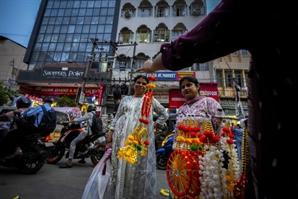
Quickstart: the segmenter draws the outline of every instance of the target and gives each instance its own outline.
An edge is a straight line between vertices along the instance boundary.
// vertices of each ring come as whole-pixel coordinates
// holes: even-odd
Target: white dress
[[[135,164],[130,164],[123,159],[118,159],[117,154],[119,149],[124,146],[124,142],[139,123],[139,119],[141,115],[141,110],[143,98],[138,98],[131,96],[126,96],[121,101],[117,112],[111,125],[111,129],[114,130],[112,146],[111,166],[110,191],[104,195],[108,199],[156,199],[156,164],[155,145],[152,108],[159,116],[156,122],[162,125],[168,119],[168,115],[165,109],[158,101],[153,98],[152,103],[152,107],[148,118],[149,122],[148,128],[150,146],[148,148],[147,156],[138,155],[138,162]]]

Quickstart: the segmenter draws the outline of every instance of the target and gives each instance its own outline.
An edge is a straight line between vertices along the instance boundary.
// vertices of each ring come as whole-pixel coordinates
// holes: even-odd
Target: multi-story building
[[[219,0],[178,0],[174,1],[164,0],[123,0],[119,1],[113,0],[42,0],[38,14],[25,56],[24,62],[28,64],[28,71],[20,71],[17,79],[22,92],[37,94],[41,96],[49,95],[54,96],[64,94],[76,97],[78,87],[79,89],[84,81],[86,85],[85,94],[91,98],[101,92],[99,88],[103,83],[111,91],[118,87],[126,94],[132,89],[131,80],[136,74],[134,70],[140,67],[148,59],[153,59],[157,54],[162,43],[171,41],[190,30],[198,23],[206,17],[207,13],[216,6]],[[232,101],[234,96],[233,87],[230,81],[235,77],[241,77],[241,86],[246,87],[245,76],[247,71],[249,54],[245,55],[246,51],[240,51],[208,63],[196,63],[191,67],[176,72],[162,71],[156,73],[158,78],[155,96],[165,107],[171,108],[172,98],[177,92],[179,78],[185,75],[195,76],[202,83],[218,82],[219,89],[219,102]],[[231,106],[223,104],[223,107],[233,110]],[[91,38],[98,39],[92,43]],[[90,61],[92,63],[88,71]]]

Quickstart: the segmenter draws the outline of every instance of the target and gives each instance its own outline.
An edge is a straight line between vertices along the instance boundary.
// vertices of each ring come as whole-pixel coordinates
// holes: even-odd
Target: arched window
[[[138,17],[151,17],[152,15],[152,9],[153,7],[151,3],[147,0],[143,0],[140,4],[138,8]]]
[[[187,32],[187,30],[184,24],[182,23],[178,23],[173,29],[171,35],[171,39],[172,41],[176,39],[181,35]]]
[[[189,8],[190,14],[191,16],[195,16],[204,15],[205,13],[205,8],[204,3],[200,0],[196,0],[192,2]]]
[[[164,23],[160,23],[156,28],[154,31],[154,42],[169,42],[170,38],[169,37],[170,32],[167,27]]]
[[[176,0],[173,5],[172,8],[172,16],[174,17],[185,16],[187,15],[186,10],[187,12],[187,6],[185,0]]]
[[[134,37],[134,33],[126,27],[124,28],[122,28],[119,34],[119,42],[125,43],[129,43],[133,42],[134,38],[133,40]]]
[[[170,11],[170,7],[168,3],[166,1],[162,0],[158,2],[155,7],[155,17],[167,17],[171,14],[169,13]]]
[[[143,53],[138,53],[135,57],[133,65],[133,69],[137,69],[142,67],[145,61],[149,59],[149,56],[147,56]]]
[[[139,43],[149,43],[151,40],[151,30],[145,25],[140,26],[137,30],[136,37],[136,42]]]
[[[122,9],[121,10],[121,17],[124,18],[128,18],[126,19],[133,17],[135,17],[136,9],[131,3],[128,3],[124,4]]]

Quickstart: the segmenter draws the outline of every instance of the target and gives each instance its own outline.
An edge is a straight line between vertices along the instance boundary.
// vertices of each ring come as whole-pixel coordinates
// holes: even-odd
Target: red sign
[[[99,87],[98,98],[98,106],[100,106],[102,102],[102,98],[103,94],[104,85],[102,82]]]
[[[200,95],[202,95],[214,98],[217,101],[219,101],[218,94],[218,90],[217,83],[211,82],[213,83],[200,83]],[[184,104],[186,100],[181,93],[181,91],[179,90],[169,90],[169,108],[178,108]]]
[[[20,93],[27,93],[31,95],[42,95],[46,96],[63,95],[69,95],[76,96],[78,88],[76,87],[34,87],[20,86]],[[98,94],[100,89],[100,87],[94,87],[90,88],[85,88],[85,96],[90,97],[91,97]]]

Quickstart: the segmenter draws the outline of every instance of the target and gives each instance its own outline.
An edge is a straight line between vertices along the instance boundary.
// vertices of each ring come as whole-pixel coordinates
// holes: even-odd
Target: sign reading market
[[[195,77],[195,72],[181,71],[179,72],[155,72],[154,74],[157,79],[157,81],[178,81],[185,76],[191,76]],[[152,75],[149,73],[146,74],[147,77]]]

